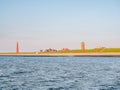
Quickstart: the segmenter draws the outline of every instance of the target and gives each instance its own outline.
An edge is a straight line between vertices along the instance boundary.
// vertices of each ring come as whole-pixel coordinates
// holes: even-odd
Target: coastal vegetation
[[[52,50],[48,52],[49,51],[44,51],[40,52],[42,51],[34,52],[20,52],[17,54],[44,54],[49,53],[47,54],[52,53],[103,53],[101,52],[105,53],[109,53],[116,52],[114,53],[120,52],[120,48],[97,48],[93,49],[88,49],[82,50],[78,49],[74,50],[67,49],[69,50]],[[0,54],[16,54],[16,52],[0,52]]]
[[[120,48],[99,48],[97,49],[93,49],[79,50],[72,50],[62,51],[64,50],[57,51],[60,53],[87,53],[98,52],[102,52],[100,53],[105,52],[120,52]]]
[[[74,50],[60,50],[56,53],[90,53],[95,52],[93,53],[98,52],[102,52],[100,53],[105,52],[120,52],[120,48],[100,48],[96,49],[90,49],[82,50],[78,49]]]

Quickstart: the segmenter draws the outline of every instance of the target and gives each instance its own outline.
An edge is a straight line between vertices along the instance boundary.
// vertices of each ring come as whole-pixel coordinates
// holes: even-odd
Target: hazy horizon
[[[37,51],[41,49],[53,48],[58,49],[65,48],[76,49],[80,49],[80,44],[83,40],[86,44],[86,48],[105,47],[115,47],[120,48],[120,1],[118,0],[0,0],[0,48],[0,52],[11,51],[15,51],[16,43],[18,40],[20,51]]]

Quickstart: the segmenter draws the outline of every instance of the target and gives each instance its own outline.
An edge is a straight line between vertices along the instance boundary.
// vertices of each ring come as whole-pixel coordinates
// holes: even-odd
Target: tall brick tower
[[[18,42],[16,44],[16,53],[19,53],[19,49]]]
[[[81,42],[81,50],[85,50],[85,43],[83,42]]]

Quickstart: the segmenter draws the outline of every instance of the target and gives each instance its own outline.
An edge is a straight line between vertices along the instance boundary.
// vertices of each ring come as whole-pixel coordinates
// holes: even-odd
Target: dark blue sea
[[[120,90],[120,57],[0,57],[0,90]]]

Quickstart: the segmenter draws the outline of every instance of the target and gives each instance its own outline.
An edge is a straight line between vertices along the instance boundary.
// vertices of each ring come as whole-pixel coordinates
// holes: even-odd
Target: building
[[[66,48],[62,48],[62,51],[68,51],[70,49]]]
[[[81,50],[85,50],[85,43],[83,42],[81,42]]]

